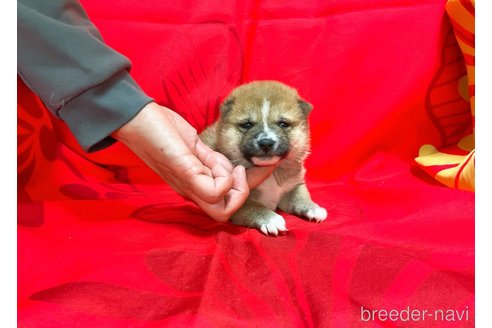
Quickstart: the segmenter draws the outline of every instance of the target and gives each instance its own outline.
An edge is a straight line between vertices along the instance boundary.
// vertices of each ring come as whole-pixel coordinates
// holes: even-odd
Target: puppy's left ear
[[[298,99],[298,103],[300,107],[300,108],[306,116],[312,111],[313,107],[310,103],[307,102],[302,99]]]

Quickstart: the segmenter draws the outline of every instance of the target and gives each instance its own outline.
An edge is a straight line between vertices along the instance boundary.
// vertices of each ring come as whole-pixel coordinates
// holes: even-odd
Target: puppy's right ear
[[[234,98],[230,97],[223,102],[220,108],[221,113],[224,115],[225,115],[232,110],[232,106],[234,105]]]

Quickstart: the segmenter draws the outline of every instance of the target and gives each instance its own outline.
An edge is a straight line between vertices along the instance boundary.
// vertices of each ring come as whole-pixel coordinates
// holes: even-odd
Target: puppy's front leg
[[[287,231],[286,224],[284,218],[278,214],[253,200],[248,199],[244,205],[231,217],[231,222],[237,225],[247,226],[259,229],[266,235],[270,234],[277,235],[281,232]]]
[[[322,222],[327,218],[328,214],[326,210],[315,203],[311,199],[310,194],[305,184],[303,183],[293,189],[282,197],[279,203],[278,208],[288,213],[304,217],[310,220],[314,220],[317,222]]]

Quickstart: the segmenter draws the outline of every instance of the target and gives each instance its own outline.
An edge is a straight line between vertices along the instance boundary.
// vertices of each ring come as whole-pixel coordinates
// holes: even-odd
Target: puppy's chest
[[[295,187],[300,184],[304,182],[305,169],[303,168],[299,171],[290,176],[289,176],[279,183],[278,179],[272,174],[269,178],[268,178],[251,193],[251,198],[258,202],[262,204],[266,207],[272,210],[276,209],[279,202],[284,195],[290,191]]]

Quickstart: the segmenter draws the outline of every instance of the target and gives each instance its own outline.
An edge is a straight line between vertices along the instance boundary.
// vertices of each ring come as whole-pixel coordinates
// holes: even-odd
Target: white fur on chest
[[[291,177],[281,185],[278,184],[273,174],[269,177],[260,185],[255,189],[257,192],[254,198],[256,201],[262,204],[266,207],[272,210],[276,209],[280,200],[286,193],[290,191],[296,186],[304,182],[304,169],[302,172],[296,176]]]

